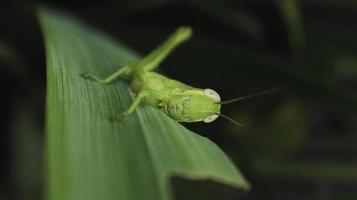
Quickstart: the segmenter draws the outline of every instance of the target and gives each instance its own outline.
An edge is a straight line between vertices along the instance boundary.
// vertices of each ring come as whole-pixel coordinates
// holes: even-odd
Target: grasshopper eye
[[[215,114],[213,115],[212,115],[204,119],[203,120],[204,123],[210,123],[217,119],[219,116],[220,115]]]
[[[211,89],[204,89],[203,92],[206,96],[213,98],[215,101],[216,99],[218,103],[219,102],[221,101],[220,95],[215,91]]]

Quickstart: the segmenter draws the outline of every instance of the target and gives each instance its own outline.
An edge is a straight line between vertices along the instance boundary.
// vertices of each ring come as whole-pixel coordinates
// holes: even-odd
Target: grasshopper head
[[[174,119],[181,122],[191,122],[202,121],[206,123],[209,123],[217,119],[219,115],[221,106],[219,103],[220,101],[220,97],[217,92],[211,89],[200,89],[194,88],[196,89],[190,89],[185,91],[181,94],[173,96],[170,98],[165,110],[166,110],[169,115]]]
[[[213,103],[216,104],[216,103],[221,101],[220,95],[215,91],[211,89],[204,89],[203,91],[204,95],[205,95],[213,100]],[[210,123],[216,120],[219,116],[218,114],[215,114],[220,112],[220,110],[217,111],[219,112],[213,112],[215,113],[203,119],[202,121],[206,123]]]
[[[206,123],[210,123],[216,120],[219,116],[221,105],[218,103],[222,100],[221,99],[218,93],[215,91],[211,89],[199,89],[191,96],[190,101],[188,101],[185,107],[186,107],[187,112],[190,112],[190,114],[193,118],[193,120],[198,121],[202,121]]]

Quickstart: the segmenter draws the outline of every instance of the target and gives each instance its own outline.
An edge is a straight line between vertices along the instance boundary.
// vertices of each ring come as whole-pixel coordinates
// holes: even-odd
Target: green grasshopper
[[[193,87],[164,76],[153,71],[169,54],[173,49],[191,37],[192,31],[190,27],[183,26],[179,28],[172,34],[157,48],[142,59],[122,67],[115,72],[104,79],[101,79],[94,75],[89,73],[83,73],[82,75],[84,78],[92,80],[102,84],[109,84],[119,77],[130,82],[132,91],[137,94],[133,102],[126,111],[112,117],[112,121],[120,121],[135,111],[139,104],[143,102],[160,110],[176,121],[181,122],[196,122],[201,121],[209,123],[215,120],[220,116],[225,118],[242,127],[241,124],[226,116],[220,113],[221,105],[230,103],[272,91],[266,91],[243,97],[236,98],[228,101],[222,101],[218,93],[211,89],[202,89]]]

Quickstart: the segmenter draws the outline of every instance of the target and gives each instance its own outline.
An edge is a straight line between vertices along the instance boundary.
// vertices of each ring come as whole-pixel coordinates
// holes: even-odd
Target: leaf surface
[[[72,17],[43,7],[39,12],[39,20],[44,34],[47,59],[46,143],[47,147],[47,195],[49,199],[101,199],[148,200],[173,199],[170,184],[170,176],[177,176],[193,179],[208,179],[243,189],[248,189],[249,185],[234,165],[220,149],[209,140],[190,131],[161,112],[147,105],[141,105],[136,112],[120,123],[113,123],[109,119],[112,115],[126,110],[132,101],[134,96],[128,84],[120,80],[112,85],[102,85],[81,78],[80,74],[84,72],[91,72],[103,77],[116,70],[116,64],[124,65],[139,58],[139,56],[119,42],[79,22]]]

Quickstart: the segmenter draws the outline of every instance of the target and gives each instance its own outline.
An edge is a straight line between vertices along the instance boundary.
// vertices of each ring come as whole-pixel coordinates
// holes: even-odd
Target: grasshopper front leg
[[[132,72],[131,68],[130,70],[130,65],[127,65],[119,69],[113,73],[109,75],[109,76],[103,79],[102,79],[95,75],[90,73],[85,73],[81,74],[82,77],[86,79],[87,79],[103,84],[109,84],[113,82],[113,81],[119,77],[128,76],[130,76]]]
[[[139,105],[140,103],[144,98],[148,96],[148,93],[146,91],[142,91],[138,93],[138,94],[135,98],[133,102],[128,109],[124,112],[118,114],[112,117],[112,121],[116,121],[117,122],[121,121],[127,116],[134,112]]]
[[[95,81],[102,84],[109,84],[119,77],[128,77],[135,73],[138,77],[143,76],[142,74],[146,71],[150,71],[155,69],[172,51],[172,50],[191,37],[192,31],[190,27],[184,26],[180,27],[165,40],[161,45],[151,52],[141,60],[137,62],[127,65],[121,68],[107,77],[102,79],[95,75],[90,73],[84,73],[80,75],[87,79]]]

